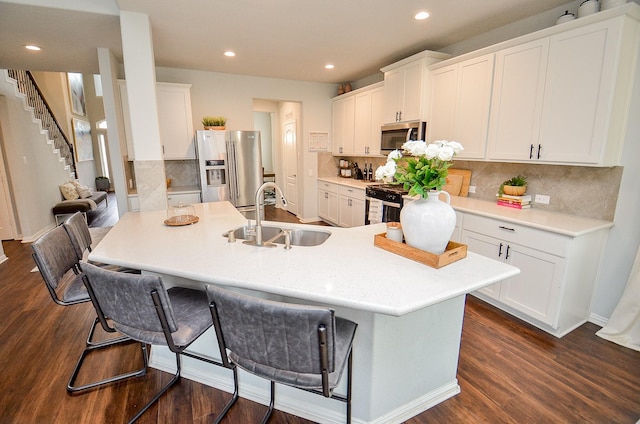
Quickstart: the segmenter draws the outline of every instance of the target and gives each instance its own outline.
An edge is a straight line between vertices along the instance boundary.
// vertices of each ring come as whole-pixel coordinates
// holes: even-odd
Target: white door
[[[297,154],[297,128],[296,119],[283,123],[283,166],[285,177],[284,190],[284,194],[287,200],[286,210],[294,214],[298,215],[297,198],[297,165],[298,161]]]
[[[6,176],[6,171],[4,167],[4,162],[1,149],[0,150],[0,240],[8,240],[15,239],[17,235],[14,232],[15,222],[12,210],[12,204],[10,200],[8,182]]]

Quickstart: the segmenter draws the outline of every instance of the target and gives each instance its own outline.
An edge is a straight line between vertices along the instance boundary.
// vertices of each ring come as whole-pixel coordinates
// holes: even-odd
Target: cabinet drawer
[[[361,189],[345,186],[339,186],[338,190],[338,194],[349,197],[359,199],[364,201],[365,199],[365,191]]]
[[[565,257],[571,238],[563,235],[508,222],[467,213],[464,217],[463,229],[486,235],[510,242],[515,243],[558,256]]]
[[[338,193],[338,187],[336,184],[330,183],[323,181],[319,181],[318,183],[318,187],[319,189],[334,193]]]

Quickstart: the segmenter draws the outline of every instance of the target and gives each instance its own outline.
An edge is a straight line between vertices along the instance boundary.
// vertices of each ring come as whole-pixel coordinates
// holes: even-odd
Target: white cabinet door
[[[613,93],[619,25],[615,25],[616,21],[609,20],[556,35],[550,38],[549,60],[540,133],[541,160],[547,162],[599,163],[606,141],[606,131]]]
[[[384,123],[383,119],[384,105],[384,85],[371,91],[371,120],[370,124],[371,128],[370,144],[367,149],[367,154],[372,155],[380,155],[381,127]]]
[[[318,213],[321,218],[336,224],[338,223],[338,196],[336,193],[323,189],[319,189],[318,194],[318,206],[319,210]]]
[[[430,116],[427,127],[428,141],[432,142],[436,140],[452,140],[457,91],[458,73],[459,67],[457,63],[449,66],[432,71],[431,76],[431,85]]]
[[[500,241],[497,239],[473,232],[464,230],[462,230],[461,234],[462,243],[467,245],[469,251],[491,258],[496,259],[500,250]],[[502,282],[498,282],[478,290],[480,292],[494,299],[499,300]]]
[[[494,55],[490,54],[434,70],[431,75],[431,90],[430,117],[428,127],[429,141],[442,140],[454,140],[460,142],[465,149],[457,157],[461,158],[480,159],[485,158],[493,76]]]
[[[411,121],[421,119],[422,109],[424,69],[425,65],[423,60],[417,60],[385,73],[384,79],[385,91],[385,110],[384,121],[387,123]]]
[[[355,97],[351,96],[345,98],[337,99],[332,102],[332,123],[333,145],[332,151],[334,155],[353,154],[354,150],[355,128]]]
[[[365,203],[365,194],[364,190],[342,185],[338,187],[338,225],[345,227],[359,226],[364,225]]]
[[[160,135],[164,159],[196,159],[190,95],[190,85],[166,83],[157,83],[157,101]],[[135,160],[128,104],[126,85],[126,81],[118,81],[127,149],[128,160]]]
[[[128,196],[128,210],[132,212],[138,212],[140,209],[138,196]]]
[[[163,149],[163,155],[164,159],[196,159],[190,95],[190,85],[179,84],[157,83],[157,94],[158,114],[161,140]]]
[[[545,38],[506,49],[496,53],[496,68],[495,72],[491,106],[491,114],[489,126],[488,159],[517,160],[526,160],[537,159],[538,151],[538,136],[542,111],[542,106],[549,45],[549,39]]]
[[[562,278],[564,259],[542,252],[512,243],[506,243],[504,254],[505,262],[517,267],[522,273],[502,283],[500,298],[502,302],[538,320],[551,326],[555,326],[555,318],[558,312],[559,302],[559,294]]]
[[[352,207],[352,200],[350,197],[339,195],[338,198],[338,225],[342,227],[351,227],[352,225],[353,214]]]
[[[399,113],[402,107],[404,83],[404,74],[402,68],[401,68],[385,72],[384,78],[384,90],[385,94],[384,119],[384,123],[391,123],[398,122],[400,114]]]
[[[459,64],[455,116],[452,134],[448,140],[455,140],[462,144],[465,149],[457,157],[461,159],[467,158],[478,159],[484,158],[486,149],[492,84],[493,78],[494,54],[490,54],[466,61]]]
[[[357,94],[355,98],[355,107],[354,138],[354,153],[358,155],[367,155],[367,146],[371,145],[371,123],[372,93],[367,91],[362,93]]]
[[[400,121],[407,121],[420,120],[422,115],[423,81],[425,69],[423,61],[418,61],[407,65],[403,68],[404,76],[404,84],[402,94],[403,99],[402,103]]]
[[[380,148],[382,117],[382,112],[384,97],[384,88],[381,86],[358,93],[355,97],[354,130],[354,154],[360,156],[376,154],[380,154]]]

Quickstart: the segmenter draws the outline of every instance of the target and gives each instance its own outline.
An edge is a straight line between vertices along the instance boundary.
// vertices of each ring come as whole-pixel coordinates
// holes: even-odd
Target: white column
[[[155,67],[150,23],[147,15],[141,13],[121,11],[120,18],[125,73],[127,84],[127,94],[135,159],[134,163],[137,190],[140,204],[140,210],[151,210],[166,209],[167,205],[166,183],[157,109]]]
[[[124,168],[125,164],[122,149],[124,142],[120,143],[119,140],[124,140],[124,130],[121,126],[116,111],[119,106],[119,96],[117,84],[117,60],[111,51],[107,48],[98,48],[98,57],[102,88],[103,88],[103,100],[105,113],[105,117],[107,121],[107,133],[109,145],[109,153],[111,165],[111,181],[115,190],[118,207],[118,214],[121,216],[128,211],[126,175]]]

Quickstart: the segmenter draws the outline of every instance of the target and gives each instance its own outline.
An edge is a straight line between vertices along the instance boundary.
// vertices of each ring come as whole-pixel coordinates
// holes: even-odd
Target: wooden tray
[[[444,252],[439,255],[409,246],[405,243],[397,242],[386,238],[386,233],[382,233],[374,235],[374,245],[383,249],[434,268],[438,269],[466,257],[467,255],[467,245],[451,241],[448,244]]]
[[[189,225],[199,222],[199,216],[189,215],[184,216],[175,216],[171,218],[164,221],[164,224],[168,226],[180,226]]]

